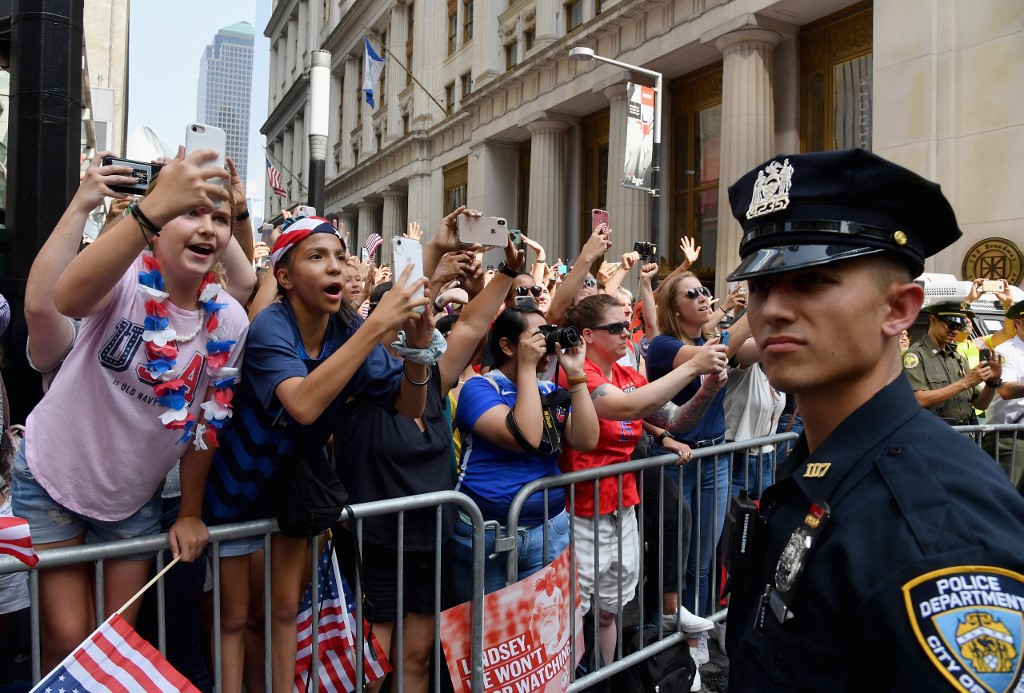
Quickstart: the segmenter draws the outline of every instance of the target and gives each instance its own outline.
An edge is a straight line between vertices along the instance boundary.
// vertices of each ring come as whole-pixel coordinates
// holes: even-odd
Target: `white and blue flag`
[[[378,83],[381,72],[385,64],[385,60],[376,54],[370,42],[369,37],[364,37],[365,46],[364,63],[363,75],[364,73],[363,83],[362,87],[367,101],[371,108],[375,108],[374,95],[375,85]]]

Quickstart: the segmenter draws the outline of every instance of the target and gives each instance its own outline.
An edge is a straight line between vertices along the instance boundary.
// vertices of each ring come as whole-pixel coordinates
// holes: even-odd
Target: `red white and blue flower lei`
[[[159,417],[165,428],[183,431],[178,443],[192,442],[196,451],[218,446],[218,432],[232,415],[232,386],[237,381],[238,369],[226,367],[235,340],[218,338],[219,312],[228,305],[214,301],[222,289],[212,271],[205,274],[200,287],[198,300],[202,313],[206,316],[205,329],[207,336],[207,362],[206,369],[214,389],[212,398],[200,405],[205,415],[202,422],[189,412],[186,397],[188,386],[175,368],[178,351],[176,341],[188,341],[188,338],[179,339],[174,329],[169,327],[168,310],[164,304],[169,295],[164,289],[164,281],[158,260],[149,253],[143,253],[144,271],[139,273],[138,291],[146,298],[143,339],[148,360],[145,367],[152,378],[159,381],[154,387],[157,403],[169,409]]]

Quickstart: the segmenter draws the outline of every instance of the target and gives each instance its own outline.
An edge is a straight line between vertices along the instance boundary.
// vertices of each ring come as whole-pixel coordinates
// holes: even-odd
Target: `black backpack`
[[[673,693],[689,691],[697,671],[697,666],[690,654],[688,645],[685,639],[680,639],[678,643],[653,655],[613,677],[613,690],[625,693]],[[655,625],[647,624],[642,626],[630,626],[623,629],[623,656],[633,653],[658,642],[659,630]]]

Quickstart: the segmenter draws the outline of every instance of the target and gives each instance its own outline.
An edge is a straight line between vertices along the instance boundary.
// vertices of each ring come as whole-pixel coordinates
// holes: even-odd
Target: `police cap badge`
[[[961,235],[953,210],[935,183],[867,151],[855,150],[777,156],[744,175],[729,190],[730,206],[744,233],[740,245],[741,264],[727,277],[731,281],[829,263],[884,251],[906,263],[915,277],[923,270],[923,261],[953,243]]]

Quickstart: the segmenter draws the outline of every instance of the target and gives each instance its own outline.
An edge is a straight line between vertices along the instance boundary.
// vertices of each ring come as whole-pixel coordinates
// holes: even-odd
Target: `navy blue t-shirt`
[[[293,420],[275,395],[276,387],[289,378],[304,377],[338,350],[354,332],[359,324],[348,324],[338,315],[331,316],[319,355],[312,357],[306,353],[293,311],[286,300],[272,305],[257,315],[249,329],[240,383],[236,385],[233,416],[219,436],[220,445],[211,465],[204,496],[204,514],[209,522],[220,523],[272,517],[276,514],[276,499],[271,486],[283,465],[302,456],[321,455],[330,435],[333,421],[347,399],[354,396],[388,408],[392,406],[401,384],[401,363],[378,344],[356,371],[346,387],[311,425],[300,425]]]
[[[723,386],[716,395],[695,428],[689,431],[671,431],[678,439],[692,442],[717,438],[725,434],[724,401],[727,387]],[[648,378],[652,382],[673,370],[672,363],[679,349],[686,344],[673,336],[663,334],[654,338],[649,345],[647,355]],[[695,396],[700,386],[703,376],[694,379],[671,399],[676,405],[683,405]],[[694,341],[697,347],[705,344],[705,339],[701,337]]]

